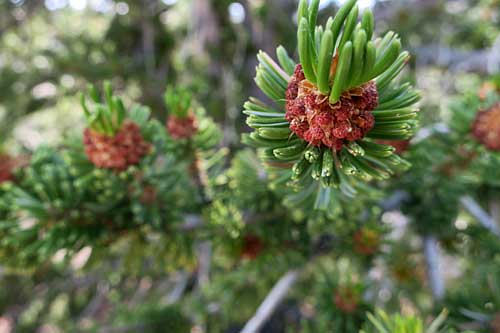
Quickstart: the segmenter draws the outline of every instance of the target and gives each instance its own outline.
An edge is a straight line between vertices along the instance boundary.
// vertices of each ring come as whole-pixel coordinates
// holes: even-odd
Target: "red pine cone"
[[[496,151],[500,151],[500,102],[490,108],[486,110],[479,111],[474,122],[472,126],[472,133],[475,138],[480,142],[485,145],[488,149]]]
[[[419,262],[411,259],[407,256],[400,259],[392,264],[390,268],[393,277],[397,282],[405,284],[414,282],[423,283],[426,278],[426,271],[425,267]]]
[[[20,155],[15,157],[5,154],[0,154],[0,183],[7,181],[13,181],[15,177],[14,172],[17,168],[22,168],[28,165],[30,160],[29,156],[25,155]]]
[[[252,260],[256,258],[260,255],[263,250],[264,246],[263,242],[260,237],[250,234],[249,234],[244,237],[244,243],[241,252],[241,257],[247,259]]]
[[[177,140],[186,139],[193,137],[196,133],[198,129],[198,123],[195,116],[193,114],[189,114],[187,117],[183,118],[178,117],[174,115],[169,115],[167,122],[167,129],[171,136],[173,138]]]
[[[355,233],[353,237],[354,251],[360,254],[365,255],[372,255],[378,251],[380,243],[380,238],[378,232],[374,230],[366,228],[362,228]]]
[[[4,154],[0,154],[0,183],[13,180],[14,178],[13,170],[15,166],[15,162],[11,156]]]
[[[343,312],[349,314],[355,312],[358,306],[359,300],[359,295],[356,291],[349,287],[343,288],[337,290],[334,295],[334,302],[337,308]]]
[[[300,137],[312,145],[317,146],[324,145],[332,149],[339,150],[349,141],[354,141],[363,138],[375,125],[374,117],[370,112],[378,106],[378,94],[375,82],[371,81],[360,87],[354,88],[343,94],[338,102],[334,104],[329,104],[329,97],[320,93],[315,86],[306,80],[300,63],[296,68],[294,74],[290,80],[286,94],[286,118],[290,123],[290,129]]]
[[[99,168],[113,169],[119,171],[126,170],[129,166],[138,164],[143,156],[149,152],[151,145],[143,139],[139,126],[132,121],[126,120],[119,131],[113,137],[102,134],[88,128],[84,132],[84,142],[86,155],[93,164]]]

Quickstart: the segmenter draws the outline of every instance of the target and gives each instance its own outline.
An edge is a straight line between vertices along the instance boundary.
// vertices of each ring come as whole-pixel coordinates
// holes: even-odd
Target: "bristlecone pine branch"
[[[244,142],[259,149],[259,155],[266,165],[278,175],[278,182],[291,184],[303,191],[292,200],[294,204],[303,201],[318,188],[319,194],[316,199],[316,208],[324,208],[329,205],[331,188],[339,188],[345,195],[352,196],[356,195],[356,186],[366,181],[387,179],[396,172],[407,168],[409,164],[396,154],[394,148],[380,143],[376,140],[406,140],[413,136],[416,126],[417,110],[414,106],[421,96],[407,83],[401,84],[394,82],[409,60],[409,53],[401,50],[401,43],[396,33],[390,31],[381,38],[373,39],[374,19],[372,11],[366,10],[358,23],[358,7],[355,0],[350,0],[323,26],[316,26],[319,0],[308,1],[302,0],[299,5],[298,16],[298,50],[300,61],[297,65],[282,46],[277,48],[277,63],[265,52],[258,53],[259,64],[255,80],[260,89],[273,101],[272,105],[252,97],[244,106],[247,122],[256,131],[243,137]]]

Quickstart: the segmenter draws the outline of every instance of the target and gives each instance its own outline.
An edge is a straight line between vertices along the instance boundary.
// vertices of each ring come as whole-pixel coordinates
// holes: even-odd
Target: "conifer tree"
[[[76,54],[70,61],[55,48],[46,57],[86,79],[106,77],[112,81],[91,85],[79,95],[82,131],[70,131],[59,143],[15,150],[5,141],[0,148],[0,284],[8,287],[0,289],[0,330],[10,325],[9,332],[184,332],[300,333],[327,332],[360,333],[500,333],[499,193],[500,141],[500,85],[494,79],[478,78],[442,105],[443,119],[429,100],[419,104],[422,93],[413,88],[414,58],[401,45],[411,47],[415,39],[391,30],[377,35],[388,27],[378,23],[371,9],[361,11],[357,0],[346,0],[331,17],[331,5],[320,10],[320,0],[299,0],[296,18],[279,24],[286,32],[274,35],[280,44],[273,55],[258,51],[255,81],[261,97],[249,97],[242,107],[247,126],[239,144],[227,140],[236,119],[230,110],[211,110],[212,106],[230,104],[213,99],[245,87],[244,83],[231,91],[226,76],[206,83],[206,78],[240,63],[232,75],[246,71],[247,54],[225,66],[220,58],[198,63],[194,58],[178,64],[187,51],[171,54],[178,41],[161,25],[172,18],[169,4],[122,2],[115,5],[131,11],[129,17],[114,16],[105,34],[102,52],[111,58],[93,69]],[[225,13],[228,5],[259,17],[270,17],[265,2],[203,1],[207,21],[230,25]],[[229,42],[232,48],[252,37],[251,53],[258,39],[255,35],[244,36],[234,21],[216,46]],[[209,63],[224,66],[209,73],[195,73]],[[255,33],[255,22],[243,17],[242,26]],[[24,8],[22,2],[12,1],[0,8]],[[231,53],[226,50],[205,50],[209,56]],[[161,77],[169,66],[178,66],[170,77]],[[213,119],[227,112],[223,128]],[[211,98],[207,98],[223,81],[227,84]],[[177,3],[190,14],[191,2]],[[458,8],[448,7],[446,16]],[[190,33],[180,28],[182,37]]]

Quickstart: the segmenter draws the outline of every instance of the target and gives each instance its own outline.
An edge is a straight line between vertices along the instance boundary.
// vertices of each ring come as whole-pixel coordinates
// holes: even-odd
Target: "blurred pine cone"
[[[90,161],[99,168],[113,169],[119,171],[126,170],[129,166],[138,164],[143,156],[149,152],[151,145],[143,139],[139,126],[130,120],[126,120],[115,136],[108,136],[93,130],[89,128],[85,129],[84,138],[85,151]]]

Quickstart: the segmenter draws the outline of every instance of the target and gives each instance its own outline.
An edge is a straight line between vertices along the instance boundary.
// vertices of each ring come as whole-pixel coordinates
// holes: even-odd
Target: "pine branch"
[[[496,199],[498,198],[492,198],[494,199],[490,199],[489,206],[490,213],[493,221],[496,225],[500,227],[500,200]]]
[[[101,307],[103,303],[108,300],[107,295],[109,291],[108,287],[102,283],[97,284],[97,292],[81,313],[79,316],[78,321],[88,318],[93,318],[97,313]]]
[[[300,273],[298,270],[290,270],[278,281],[256,311],[255,315],[247,322],[241,333],[258,333],[262,327],[270,318],[287,295],[289,291],[297,281]]]
[[[179,301],[186,290],[187,287],[189,282],[190,276],[190,274],[186,272],[179,272],[177,281],[173,289],[165,298],[165,302],[168,306],[169,305],[173,304]]]
[[[205,285],[209,283],[209,279],[211,267],[212,253],[212,246],[210,241],[204,241],[198,245],[198,263],[197,282],[199,287],[203,287]]]
[[[495,222],[489,214],[485,211],[483,209],[472,197],[468,196],[463,196],[460,200],[463,206],[481,225],[494,234],[500,237],[500,228]]]
[[[426,235],[423,240],[424,242],[424,252],[427,265],[428,269],[428,278],[431,288],[433,296],[435,301],[439,301],[443,299],[445,292],[445,284],[442,273],[441,266],[441,258],[437,240],[435,236],[431,235]]]
[[[394,194],[383,200],[379,203],[379,205],[383,210],[385,212],[389,211],[396,210],[401,206],[401,204],[410,198],[410,196],[406,191],[402,190],[397,190]]]
[[[144,57],[145,66],[147,73],[148,77],[154,77],[155,65],[156,61],[155,56],[155,31],[151,20],[152,14],[151,9],[153,2],[149,0],[143,0],[141,8],[141,20],[142,44],[142,49]]]

